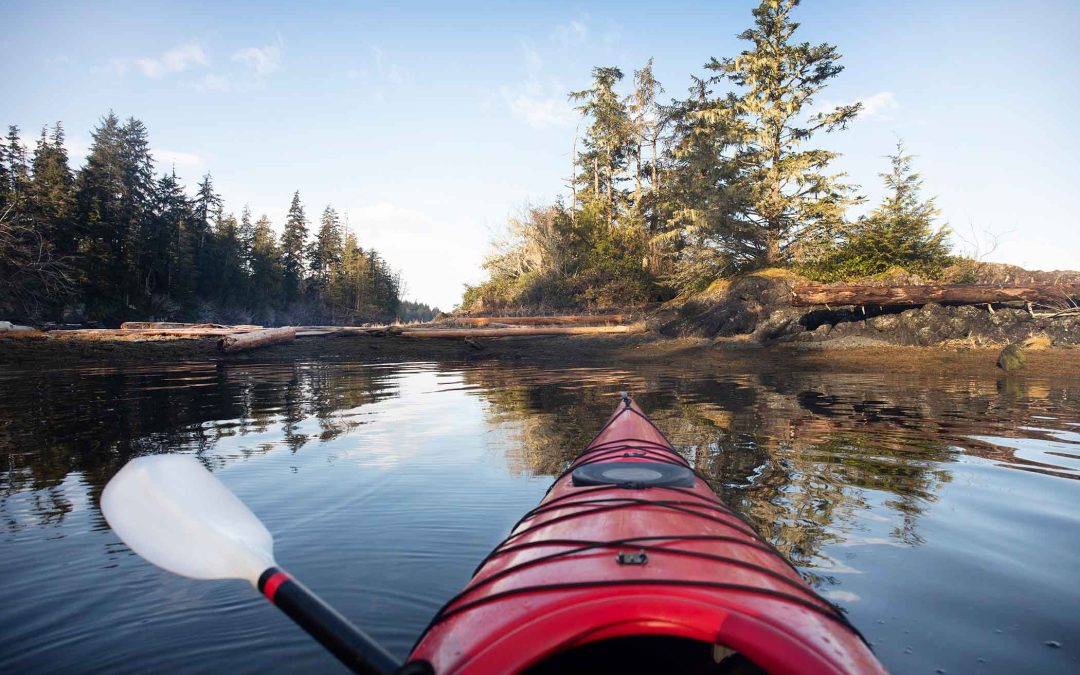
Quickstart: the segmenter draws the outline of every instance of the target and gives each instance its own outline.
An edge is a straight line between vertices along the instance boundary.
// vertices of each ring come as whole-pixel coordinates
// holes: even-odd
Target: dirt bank
[[[660,361],[682,367],[722,370],[735,367],[751,370],[791,370],[863,372],[947,372],[953,374],[995,373],[998,349],[958,344],[946,347],[897,346],[852,339],[813,344],[781,343],[764,347],[745,336],[723,339],[669,338],[653,333],[628,335],[563,336],[475,340],[479,348],[459,340],[415,340],[403,338],[354,336],[299,339],[292,343],[234,355],[221,355],[213,339],[146,342],[21,337],[0,339],[0,369],[42,369],[100,367],[143,367],[176,362],[309,361],[393,362],[398,361],[462,361],[497,360],[542,363],[546,365],[605,366],[647,361]],[[1039,351],[1029,350],[1027,366],[1020,376],[1080,376],[1080,348],[1052,348]]]
[[[865,306],[820,306],[802,307],[794,305],[792,287],[808,281],[784,270],[768,270],[716,283],[710,289],[654,313],[646,323],[651,329],[670,337],[726,338],[740,336],[762,344],[819,344],[837,341],[865,345],[927,346],[962,342],[969,346],[988,348],[1035,339],[1056,346],[1080,345],[1080,313],[1073,311],[1050,316],[1053,312],[1046,307],[1035,313],[1030,305],[1003,303],[977,305]]]

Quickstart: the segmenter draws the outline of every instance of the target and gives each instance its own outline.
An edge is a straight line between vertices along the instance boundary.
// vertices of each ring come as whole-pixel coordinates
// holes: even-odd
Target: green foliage
[[[923,181],[911,166],[912,157],[906,154],[901,140],[894,154],[890,155],[891,172],[880,174],[890,192],[879,206],[853,224],[842,243],[814,265],[806,266],[810,276],[822,280],[836,280],[877,275],[895,268],[933,278],[941,275],[945,268],[954,262],[947,240],[948,227],[936,226],[934,221],[939,214],[933,198],[920,199],[920,191]]]
[[[484,265],[490,276],[489,280],[477,286],[466,288],[462,306],[470,309],[490,311],[501,308],[530,307],[562,308],[579,306],[606,307],[636,304],[653,299],[659,290],[642,263],[646,248],[639,228],[624,226],[608,226],[607,211],[603,203],[590,203],[573,215],[561,202],[551,206],[528,209],[522,218],[512,220],[510,238],[499,243]]]
[[[789,17],[799,0],[764,0],[753,12],[756,24],[738,37],[753,44],[737,57],[711,61],[706,68],[719,74],[712,82],[726,79],[744,91],[739,95],[726,97],[700,114],[707,119],[728,126],[736,149],[732,159],[734,176],[728,185],[734,220],[738,227],[738,243],[753,250],[759,266],[772,266],[810,260],[835,237],[842,225],[846,207],[852,203],[851,187],[840,182],[842,176],[825,173],[836,152],[802,148],[816,133],[843,129],[857,114],[862,104],[845,105],[805,118],[804,110],[842,69],[835,46],[793,42],[793,36],[799,25]]]
[[[400,307],[401,280],[375,250],[362,250],[352,234],[345,236],[336,212],[330,206],[325,210],[313,246],[306,246],[307,222],[298,193],[294,196],[280,245],[266,215],[253,222],[251,211],[245,206],[239,221],[226,211],[208,173],[201,180],[193,197],[187,196],[174,170],[155,179],[147,128],[135,118],[124,122],[110,112],[92,133],[93,141],[86,164],[74,175],[69,167],[61,125],[43,131],[30,161],[14,126],[0,143],[0,317],[18,320],[84,320],[112,323],[136,318],[270,324],[298,320],[314,323],[384,321],[394,318]],[[409,306],[409,317],[424,316],[426,306]]]
[[[463,306],[472,310],[523,305],[594,306],[633,303],[701,291],[718,279],[763,268],[793,267],[818,279],[881,273],[898,265],[921,274],[937,274],[949,261],[945,230],[933,228],[934,200],[918,201],[919,176],[909,173],[909,158],[897,158],[887,182],[895,195],[870,215],[853,224],[846,221],[846,208],[863,200],[829,166],[838,154],[810,145],[824,133],[842,130],[861,110],[857,103],[815,113],[813,102],[843,70],[836,46],[797,41],[798,23],[791,18],[799,0],[763,0],[753,11],[754,25],[739,36],[748,47],[734,58],[712,58],[705,66],[709,76],[693,78],[687,97],[664,106],[655,103],[662,88],[653,75],[652,60],[635,73],[633,90],[624,96],[617,91],[624,74],[616,67],[593,68],[591,87],[569,94],[586,123],[581,151],[575,139],[571,205],[531,209],[527,218],[512,220],[508,238],[496,244],[485,265],[490,280],[466,290]],[[632,192],[623,186],[633,180]]]

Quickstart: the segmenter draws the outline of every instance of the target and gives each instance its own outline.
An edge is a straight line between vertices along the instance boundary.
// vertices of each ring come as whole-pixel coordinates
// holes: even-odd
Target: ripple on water
[[[523,364],[242,363],[67,370],[48,374],[0,372],[0,523],[5,602],[0,611],[5,641],[0,660],[3,672],[266,672],[286,663],[297,671],[332,672],[337,664],[241,582],[197,583],[160,573],[136,557],[114,538],[95,507],[104,482],[131,456],[171,451],[196,455],[249,504],[275,535],[277,560],[401,656],[435,610],[465,583],[476,564],[508,531],[609,415],[618,391],[629,388],[680,450],[730,504],[741,510],[825,595],[846,609],[893,672],[967,672],[1065,672],[1078,658],[1077,645],[1062,636],[1080,633],[1076,509],[1080,472],[1080,390],[1076,381],[1016,383],[1002,389],[995,378],[957,379],[942,375],[678,370],[665,362],[622,368],[554,368]]]

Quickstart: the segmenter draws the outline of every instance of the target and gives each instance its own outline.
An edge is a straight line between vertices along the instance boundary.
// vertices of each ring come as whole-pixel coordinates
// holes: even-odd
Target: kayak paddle
[[[243,579],[249,581],[267,598],[353,671],[370,675],[398,672],[400,662],[299,582],[276,566],[273,556],[273,539],[268,530],[243,502],[194,458],[183,455],[156,455],[133,459],[104,487],[100,509],[114,532],[137,554],[165,570],[195,579]],[[406,667],[411,673],[431,672],[424,662]]]

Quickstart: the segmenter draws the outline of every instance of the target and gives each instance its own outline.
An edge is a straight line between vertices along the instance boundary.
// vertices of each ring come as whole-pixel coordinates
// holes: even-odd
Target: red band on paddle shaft
[[[290,577],[284,572],[278,571],[269,578],[263,586],[263,593],[266,598],[272,602],[274,602],[276,592],[281,584],[290,579]]]

